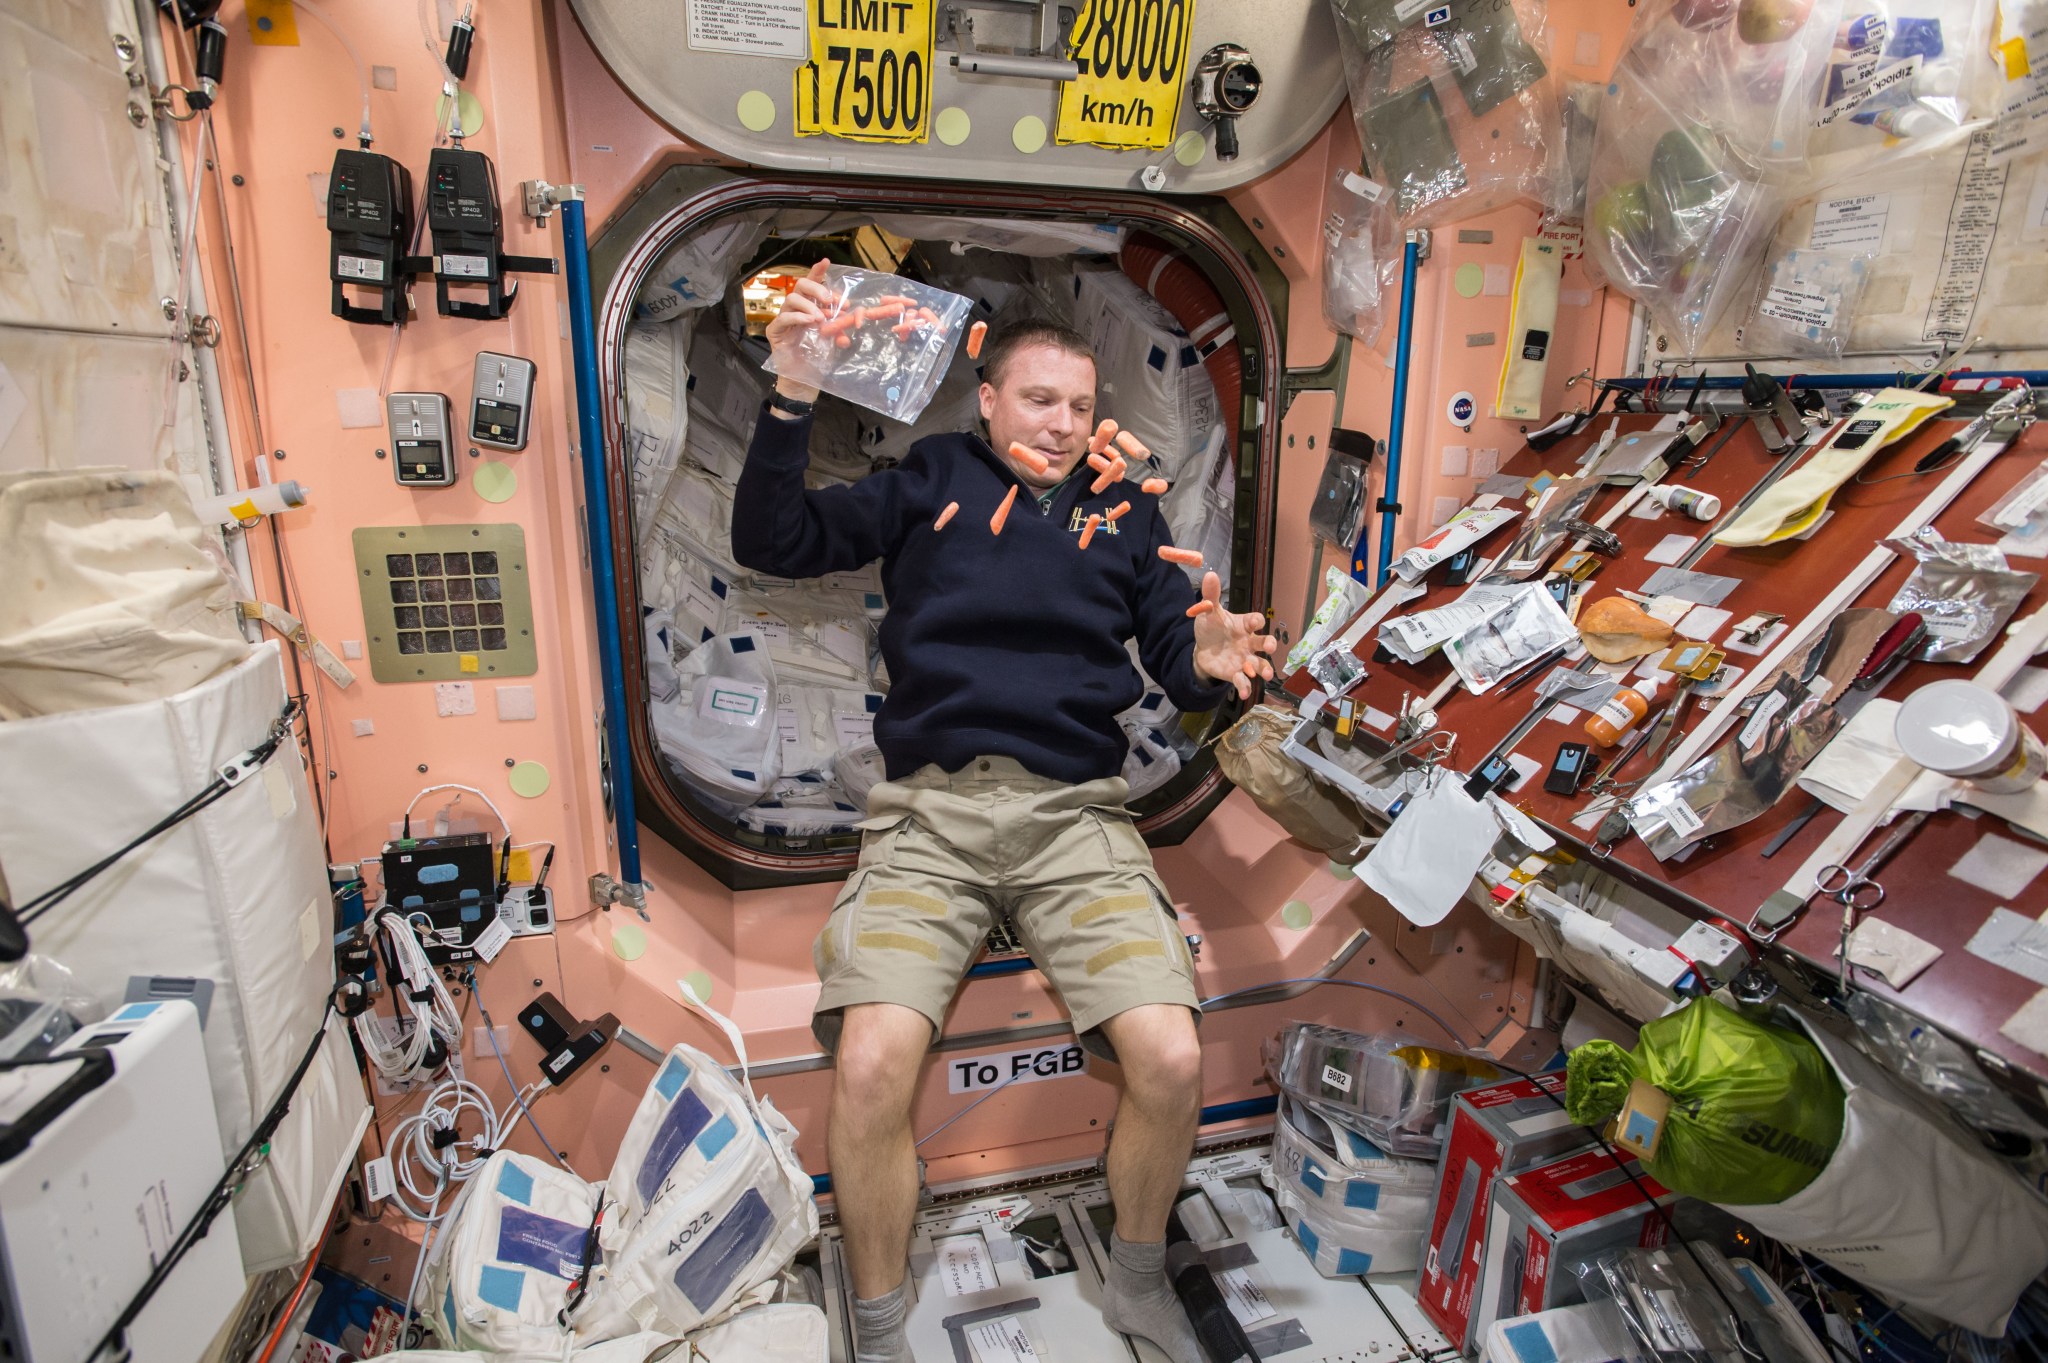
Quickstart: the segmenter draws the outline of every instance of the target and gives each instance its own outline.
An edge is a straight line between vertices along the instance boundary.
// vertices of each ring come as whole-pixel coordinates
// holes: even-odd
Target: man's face
[[[980,411],[989,428],[992,448],[1026,485],[1039,489],[1055,486],[1067,477],[1084,456],[1094,424],[1096,373],[1092,361],[1049,344],[1029,345],[1013,354],[1005,367],[1001,388],[984,382],[980,389]],[[1008,453],[1011,443],[1020,443],[1042,454],[1051,465],[1043,475],[1019,465]]]

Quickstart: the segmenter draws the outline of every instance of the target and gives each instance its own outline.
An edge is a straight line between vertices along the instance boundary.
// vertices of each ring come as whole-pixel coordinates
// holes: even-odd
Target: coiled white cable
[[[385,1034],[382,1016],[367,1011],[354,1019],[355,1030],[366,1054],[382,1078],[394,1083],[405,1083],[424,1077],[423,1068],[434,1039],[438,1036],[449,1055],[460,1045],[461,1018],[452,996],[427,957],[416,926],[401,913],[387,909],[376,914],[375,929],[385,937],[398,964],[398,976],[386,982],[406,1014],[402,1037],[395,1042]]]
[[[394,1129],[391,1149],[397,1186],[392,1199],[409,1216],[428,1225],[437,1224],[453,1209],[439,1206],[442,1194],[471,1178],[501,1143],[505,1126],[485,1090],[465,1079],[449,1079],[432,1089],[419,1110],[405,1117]],[[469,1135],[463,1135],[464,1114],[470,1114]]]

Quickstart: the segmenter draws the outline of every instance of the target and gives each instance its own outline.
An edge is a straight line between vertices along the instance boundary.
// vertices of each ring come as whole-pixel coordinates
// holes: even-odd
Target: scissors
[[[1814,880],[1815,894],[1832,900],[1850,912],[1867,912],[1884,902],[1885,891],[1881,883],[1872,878],[1872,874],[1927,818],[1927,811],[1916,811],[1901,819],[1893,830],[1860,866],[1852,867],[1839,863],[1831,863],[1821,868]]]

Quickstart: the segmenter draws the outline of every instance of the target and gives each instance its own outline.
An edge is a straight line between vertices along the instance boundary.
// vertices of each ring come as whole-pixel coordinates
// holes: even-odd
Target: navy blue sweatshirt
[[[805,489],[810,419],[782,420],[763,408],[733,503],[732,545],[740,566],[793,579],[853,570],[880,558],[888,607],[879,638],[891,685],[874,732],[891,780],[930,764],[955,772],[979,756],[1010,756],[1037,775],[1071,783],[1119,775],[1129,746],[1115,716],[1141,699],[1142,685],[1124,645],[1135,636],[1145,669],[1182,711],[1207,711],[1229,694],[1226,686],[1199,678],[1193,664],[1194,628],[1184,611],[1199,598],[1183,569],[1156,556],[1171,539],[1156,497],[1125,481],[1092,495],[1089,469],[1061,484],[1047,511],[977,434],[947,433],[918,440],[896,468],[874,472],[849,486]],[[1128,500],[1132,509],[1117,522],[1100,525],[1085,552],[1076,547],[1085,517]],[[988,522],[1012,486],[1020,489],[1002,535],[991,535]],[[950,501],[961,509],[942,532],[932,524]]]

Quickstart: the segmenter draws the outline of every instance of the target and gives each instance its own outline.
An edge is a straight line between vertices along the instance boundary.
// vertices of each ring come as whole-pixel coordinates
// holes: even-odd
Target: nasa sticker
[[[1470,391],[1459,391],[1452,396],[1447,406],[1447,413],[1451,422],[1461,427],[1470,427],[1476,414],[1476,399]]]
[[[1430,7],[1425,14],[1425,27],[1431,27],[1440,26],[1449,22],[1451,15],[1451,7],[1447,4]]]

